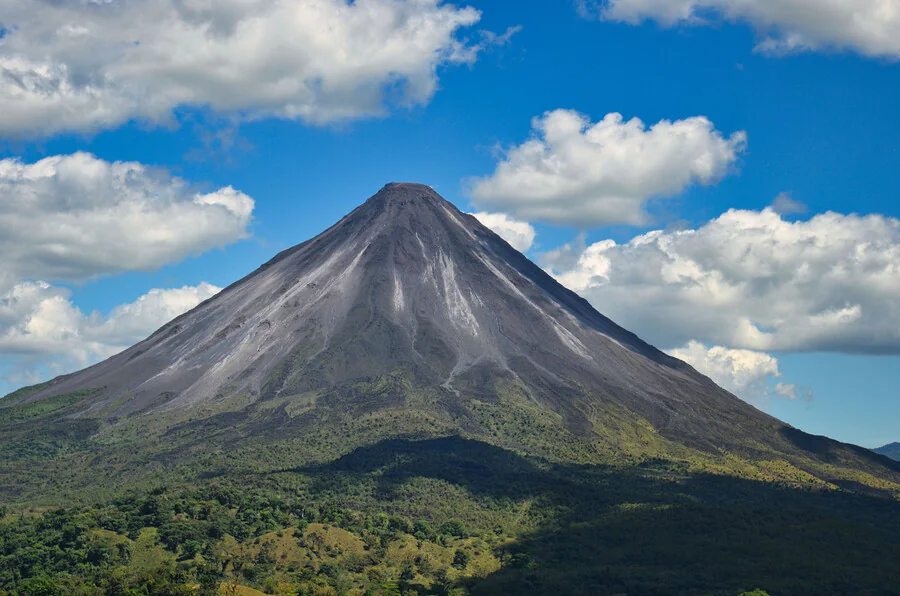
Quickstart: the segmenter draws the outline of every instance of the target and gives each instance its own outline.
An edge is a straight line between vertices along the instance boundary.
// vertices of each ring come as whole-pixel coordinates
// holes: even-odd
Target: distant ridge
[[[900,461],[900,442],[895,442],[879,448],[874,449],[875,452],[888,457],[895,460]]]

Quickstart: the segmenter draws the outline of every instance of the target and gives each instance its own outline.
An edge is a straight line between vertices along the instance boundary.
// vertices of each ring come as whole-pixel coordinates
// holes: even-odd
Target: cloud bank
[[[795,385],[777,381],[782,376],[777,358],[763,352],[730,349],[720,346],[708,347],[698,341],[690,341],[683,347],[668,351],[671,355],[688,363],[722,387],[761,409],[767,407],[773,399],[786,399],[793,400],[811,398],[811,392],[800,390]]]
[[[649,127],[637,118],[626,121],[617,113],[609,114],[598,123],[592,123],[587,116],[571,110],[555,110],[533,120],[532,139],[504,151],[493,175],[468,180],[470,196],[477,207],[502,211],[529,221],[540,221],[582,228],[613,224],[641,225],[649,221],[644,207],[651,199],[675,196],[694,184],[709,185],[716,183],[732,169],[746,145],[746,133],[738,132],[728,137],[716,130],[712,122],[702,116],[675,121],[663,120]]]
[[[806,51],[831,50],[851,50],[866,56],[900,59],[900,4],[895,0],[578,0],[579,11],[585,16],[637,24],[650,19],[668,27],[687,25],[708,25],[722,19],[734,22],[745,22],[752,26],[759,36],[757,51],[779,54]]]
[[[10,389],[16,385],[34,383],[52,376],[84,367],[107,358],[144,339],[164,324],[216,294],[221,289],[207,283],[172,289],[154,289],[133,302],[116,307],[106,316],[99,313],[84,314],[70,301],[70,291],[42,282],[22,282],[0,296],[0,389]]]
[[[496,213],[478,212],[480,213],[470,213],[484,225],[493,231],[510,244],[512,247],[521,252],[527,252],[531,247],[536,236],[536,230],[529,223],[516,220],[503,213]]]
[[[408,106],[427,103],[438,88],[438,70],[442,65],[472,63],[485,44],[508,42],[508,35],[486,35],[480,43],[468,43],[456,34],[480,21],[480,12],[470,7],[459,8],[436,0],[197,0],[69,0],[0,0],[0,136],[50,135],[66,131],[91,132],[112,128],[133,119],[158,124],[172,124],[175,110],[182,107],[206,108],[241,119],[275,117],[321,124],[381,115],[392,106]]]
[[[868,354],[900,354],[900,220],[878,215],[845,215],[828,212],[803,221],[787,221],[771,207],[760,211],[732,210],[698,228],[678,231],[655,231],[635,237],[625,245],[606,240],[585,246],[575,243],[544,256],[544,263],[562,283],[587,297],[598,310],[654,344],[667,349],[679,348],[694,339],[708,345],[765,352],[778,351],[800,352],[821,351]]]
[[[85,153],[49,157],[30,165],[14,158],[0,160],[0,288],[25,279],[80,281],[130,270],[151,270],[247,237],[255,203],[252,198],[228,186],[209,193],[197,192],[184,180],[135,162],[107,162]]]

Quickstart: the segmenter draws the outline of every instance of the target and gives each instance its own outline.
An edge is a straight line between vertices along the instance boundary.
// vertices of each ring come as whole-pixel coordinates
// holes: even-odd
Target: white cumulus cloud
[[[49,157],[30,165],[14,158],[0,160],[0,282],[0,292],[23,279],[41,279],[79,281],[130,270],[151,270],[186,257],[229,244],[247,236],[254,206],[254,199],[228,186],[209,193],[196,192],[186,181],[138,163],[130,162],[108,162],[85,153]]]
[[[646,20],[653,20],[665,26],[714,24],[717,19],[750,24],[759,34],[758,51],[777,53],[841,49],[851,50],[866,56],[900,59],[900,3],[896,0],[578,0],[578,6],[584,16],[598,16],[602,19],[636,24]]]
[[[787,221],[771,207],[760,211],[731,210],[698,228],[678,231],[657,230],[634,238],[624,245],[607,239],[587,246],[574,243],[545,257],[544,263],[562,283],[587,297],[599,311],[663,349],[677,348],[694,339],[708,345],[759,351],[831,351],[849,353],[900,354],[900,220],[878,215],[846,215],[830,212],[801,221]]]
[[[728,137],[716,130],[712,122],[703,116],[674,121],[663,120],[649,127],[636,118],[627,121],[618,113],[609,114],[599,122],[593,124],[588,117],[575,111],[561,109],[546,113],[533,121],[532,139],[503,152],[493,175],[468,180],[470,196],[477,207],[502,211],[526,220],[585,227],[612,224],[644,224],[647,220],[645,206],[650,199],[675,196],[693,184],[710,185],[716,183],[734,166],[746,144],[746,133],[737,132]]]
[[[752,404],[761,407],[766,407],[772,399],[780,398],[794,400],[799,399],[803,392],[794,385],[775,380],[782,376],[777,358],[766,353],[749,350],[731,349],[720,346],[709,347],[697,341],[690,341],[685,346],[669,351],[671,355],[688,363],[722,387]],[[806,392],[804,397],[808,398],[812,395]]]
[[[470,214],[509,243],[512,247],[521,252],[525,252],[530,249],[536,236],[536,231],[529,223],[516,220],[503,213],[495,213],[479,212]]]
[[[240,119],[275,117],[321,124],[383,114],[390,107],[428,103],[438,87],[438,70],[442,65],[474,62],[478,52],[493,43],[506,43],[515,28],[502,35],[484,34],[476,44],[457,37],[460,31],[480,21],[480,12],[470,7],[458,7],[433,0],[117,0],[0,0],[0,136],[49,135],[66,131],[90,132],[115,127],[132,119],[165,124],[173,122],[173,111],[181,106],[207,108]]]
[[[219,292],[220,288],[207,283],[171,289],[154,289],[133,302],[116,307],[107,316],[96,312],[85,314],[71,302],[69,290],[41,282],[23,282],[0,294],[0,389],[11,389],[16,385],[39,382],[58,374],[85,367],[115,354],[145,338],[164,324]]]
[[[781,215],[785,215],[802,214],[807,212],[808,208],[806,205],[801,202],[794,199],[789,192],[783,192],[776,197],[771,206],[772,210]]]

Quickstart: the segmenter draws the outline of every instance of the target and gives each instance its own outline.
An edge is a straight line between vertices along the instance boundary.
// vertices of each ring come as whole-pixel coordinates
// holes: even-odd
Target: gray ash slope
[[[91,417],[93,411],[111,419],[190,409],[240,393],[256,403],[366,381],[402,370],[412,385],[440,394],[439,407],[451,411],[466,399],[496,400],[504,385],[518,387],[531,401],[560,415],[567,429],[576,435],[590,435],[609,407],[622,407],[649,422],[663,436],[693,447],[707,448],[775,442],[788,427],[737,399],[686,364],[663,353],[606,318],[469,215],[463,214],[426,185],[391,183],[324,233],[279,255],[248,276],[159,330],[146,340],[94,367],[57,379],[18,401],[25,402],[87,389],[97,389],[71,418]],[[360,404],[348,403],[343,406],[351,412]]]

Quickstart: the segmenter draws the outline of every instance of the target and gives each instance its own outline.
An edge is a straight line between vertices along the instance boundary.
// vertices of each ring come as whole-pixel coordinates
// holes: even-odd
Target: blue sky
[[[600,310],[668,350],[673,350],[746,399],[801,429],[872,447],[900,438],[900,202],[900,110],[900,23],[886,21],[857,32],[840,12],[809,23],[781,14],[775,2],[760,0],[741,10],[730,0],[682,3],[697,10],[694,17],[680,20],[649,3],[621,0],[604,6],[569,3],[477,1],[458,5],[370,0],[371,6],[410,7],[426,18],[452,15],[461,23],[430,41],[437,50],[414,66],[395,66],[374,76],[378,97],[373,104],[341,65],[326,63],[317,75],[337,88],[301,105],[309,116],[289,115],[278,101],[252,94],[256,80],[215,86],[124,69],[82,39],[89,61],[37,36],[44,23],[94,25],[92,15],[7,0],[11,16],[0,42],[0,67],[49,55],[66,66],[75,87],[79,70],[108,77],[87,101],[110,106],[100,117],[76,117],[84,98],[75,92],[52,103],[12,94],[17,82],[0,77],[0,159],[26,166],[47,158],[85,152],[101,163],[136,162],[152,169],[138,177],[144,194],[129,197],[137,206],[186,181],[170,198],[174,205],[230,187],[254,201],[252,219],[214,206],[235,230],[230,236],[206,234],[188,218],[207,216],[196,209],[183,216],[190,226],[167,228],[171,214],[147,222],[182,237],[169,248],[132,231],[135,265],[112,266],[84,249],[122,250],[106,239],[114,220],[61,237],[44,261],[24,254],[30,240],[0,225],[0,246],[24,247],[0,278],[0,391],[74,369],[115,351],[206,296],[202,282],[223,288],[278,252],[321,232],[389,181],[422,181],[465,210],[508,214],[537,231],[528,254],[594,303]],[[692,128],[697,144],[681,147],[674,131],[632,145],[635,163],[660,164],[631,172],[613,159],[592,141],[585,162],[564,164],[579,185],[575,191],[548,175],[539,202],[573,217],[537,216],[522,200],[525,168],[496,169],[536,134],[531,121],[557,109],[595,124],[612,112],[646,125],[704,117],[711,129]],[[97,214],[95,194],[116,205],[122,187],[97,189],[79,180],[33,188],[7,173],[3,213],[22,216],[15,206],[30,192],[49,193],[40,208]],[[663,255],[689,270],[698,293],[660,273],[637,284],[622,273]],[[613,216],[587,216],[624,193],[645,213],[641,223]],[[764,210],[784,193],[803,207],[766,218]],[[747,318],[760,335],[747,338],[721,322]],[[649,252],[628,242],[655,229],[663,231]],[[159,88],[157,103],[134,99],[133,90]],[[128,35],[152,41],[159,33],[149,25]],[[547,142],[544,153],[565,161],[569,153]],[[708,157],[718,166],[711,173],[691,170]],[[305,11],[305,0],[282,0],[284,9]],[[69,260],[77,272],[62,271],[47,259]],[[573,242],[568,259],[546,253]],[[475,178],[490,179],[497,185],[475,190]],[[335,105],[354,114],[349,118],[331,117]],[[170,1],[149,2],[166,17]],[[617,245],[584,256],[608,238]],[[40,333],[56,321],[66,334]],[[481,11],[478,22],[461,10],[464,5]],[[240,45],[239,28],[221,44]],[[725,221],[718,218],[731,209],[745,214]],[[673,307],[657,302],[674,291]],[[381,66],[361,62],[367,74]],[[743,132],[747,143],[728,144]],[[694,162],[678,158],[699,151]],[[153,256],[140,244],[153,241]],[[663,332],[668,317],[677,329]],[[41,279],[48,287],[24,287]],[[658,181],[685,179],[668,187]],[[412,35],[402,27],[391,36]]]

